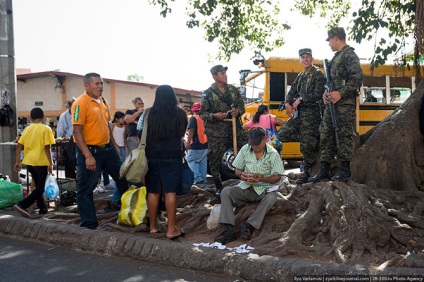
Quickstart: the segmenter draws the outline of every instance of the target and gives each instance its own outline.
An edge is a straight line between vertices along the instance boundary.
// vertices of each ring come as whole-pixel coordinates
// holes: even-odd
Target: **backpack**
[[[14,110],[8,105],[4,105],[4,107],[0,109],[0,126],[13,126],[15,121],[14,112]]]

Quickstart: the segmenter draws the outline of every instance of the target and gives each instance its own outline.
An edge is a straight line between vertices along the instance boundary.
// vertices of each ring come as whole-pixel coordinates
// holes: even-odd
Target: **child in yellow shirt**
[[[16,150],[16,156],[15,171],[20,171],[22,168],[22,164],[25,164],[35,183],[35,189],[28,197],[19,202],[13,207],[18,213],[24,217],[30,218],[31,216],[27,209],[36,202],[39,209],[39,214],[46,214],[48,210],[43,196],[45,183],[48,173],[52,173],[53,167],[51,149],[51,145],[55,143],[54,137],[51,129],[49,126],[42,124],[44,117],[44,111],[40,108],[33,108],[30,113],[30,117],[32,124],[25,128],[18,142]],[[21,164],[20,158],[22,149],[24,150],[24,157]]]

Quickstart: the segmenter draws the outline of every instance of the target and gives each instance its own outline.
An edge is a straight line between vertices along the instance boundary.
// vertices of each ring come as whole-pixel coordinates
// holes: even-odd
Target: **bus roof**
[[[275,57],[271,57],[267,59],[265,64],[267,71],[272,72],[291,72],[298,73],[303,71],[303,68],[298,59],[292,58]],[[371,73],[370,64],[361,64],[364,76],[415,76],[415,71],[412,66],[409,71],[407,67],[400,68],[394,65],[382,65],[374,69]],[[323,69],[323,60],[315,59],[313,64]]]

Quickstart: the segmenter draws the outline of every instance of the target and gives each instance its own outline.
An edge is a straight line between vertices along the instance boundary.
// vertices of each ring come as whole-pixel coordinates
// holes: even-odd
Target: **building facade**
[[[40,72],[34,73],[17,70],[17,101],[18,133],[28,122],[28,117],[32,108],[39,107],[43,109],[47,120],[47,124],[55,128],[59,115],[66,111],[65,102],[81,95],[85,90],[83,86],[83,75],[56,71]],[[137,82],[103,78],[104,82],[104,87],[103,96],[108,101],[112,115],[117,111],[124,112],[129,109],[133,109],[132,100],[136,97],[142,97],[146,108],[152,106],[155,96],[156,89],[159,85]],[[201,102],[201,92],[197,91],[174,88],[180,105],[184,109],[188,110],[194,102]]]

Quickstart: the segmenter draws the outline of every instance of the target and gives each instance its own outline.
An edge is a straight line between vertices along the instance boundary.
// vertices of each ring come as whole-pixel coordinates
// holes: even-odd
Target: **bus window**
[[[411,93],[410,89],[404,88],[392,88],[390,91],[391,96],[390,103],[398,104],[402,104],[403,103],[408,99],[411,94]]]
[[[243,90],[246,100],[246,102],[249,103],[255,102],[263,99],[264,91],[263,85],[265,85],[265,75],[260,74],[256,74],[253,78],[246,78],[245,87],[244,85],[242,92]]]
[[[367,103],[374,103],[378,101],[376,97],[374,96],[373,95],[371,90],[368,89],[364,91],[365,95],[364,96],[364,102]]]
[[[270,94],[269,101],[278,101],[280,102],[285,100],[285,95],[284,88],[286,88],[286,80],[285,73],[275,72],[271,72],[270,75]]]
[[[380,104],[386,103],[385,94],[384,96],[385,90],[382,88],[378,88],[364,87],[363,90],[363,96],[362,94],[364,104],[373,103],[382,103]]]

